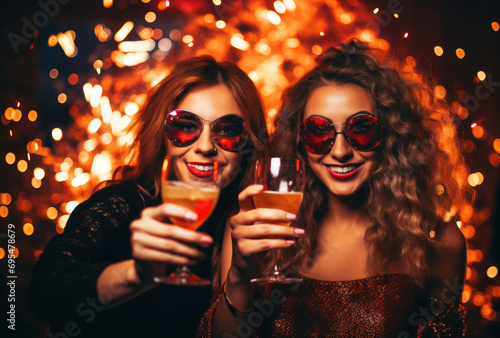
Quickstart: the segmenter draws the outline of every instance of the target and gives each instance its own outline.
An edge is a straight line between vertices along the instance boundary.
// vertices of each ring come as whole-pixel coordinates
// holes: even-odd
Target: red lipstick
[[[204,178],[212,176],[214,172],[213,167],[214,169],[214,163],[212,162],[188,162],[190,163],[186,163],[188,170],[195,176],[202,178]]]
[[[333,166],[342,168],[355,166],[357,167],[353,170],[348,172],[342,173],[334,171],[329,168],[331,166],[325,166],[329,174],[336,179],[342,180],[346,180],[351,178],[355,176],[361,169],[362,165],[356,164],[358,165],[354,165],[350,164],[352,165],[335,165]]]

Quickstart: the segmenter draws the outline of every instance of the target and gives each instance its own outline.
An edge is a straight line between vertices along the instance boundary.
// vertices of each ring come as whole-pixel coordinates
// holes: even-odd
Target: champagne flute
[[[218,162],[213,162],[213,167],[211,174],[206,177],[191,181],[178,181],[173,173],[173,160],[170,156],[166,156],[163,162],[161,179],[162,183],[161,190],[162,199],[164,203],[170,203],[182,206],[197,214],[197,220],[192,222],[187,222],[171,216],[172,223],[176,225],[189,230],[196,231],[208,218],[215,208],[219,197],[220,190],[218,166]],[[203,286],[212,284],[210,280],[203,279],[196,275],[186,266],[179,266],[176,271],[166,276],[157,276],[153,278],[156,283],[160,283],[173,285],[196,286]]]
[[[255,178],[254,183],[263,185],[264,189],[258,194],[252,197],[255,207],[260,208],[267,208],[280,209],[293,214],[297,213],[302,202],[305,176],[305,171],[304,162],[297,159],[293,159],[274,157],[275,158],[262,159],[257,161]],[[301,278],[287,277],[281,270],[279,264],[279,256],[277,250],[273,250],[273,270],[271,275],[252,279],[251,283],[282,283],[286,284],[303,282]],[[274,222],[273,224],[285,226],[289,226],[291,222]]]

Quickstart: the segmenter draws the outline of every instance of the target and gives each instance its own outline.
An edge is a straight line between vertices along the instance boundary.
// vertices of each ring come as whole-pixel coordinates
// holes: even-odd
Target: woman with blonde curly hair
[[[297,215],[289,214],[282,210],[254,208],[250,200],[263,189],[253,184],[239,194],[240,212],[230,219],[232,243],[224,243],[232,258],[223,255],[222,260],[232,260],[220,296],[212,305],[200,327],[201,335],[223,336],[226,332],[247,336],[379,337],[462,336],[465,331],[464,319],[465,313],[461,298],[466,262],[466,242],[456,223],[460,210],[470,209],[470,193],[466,184],[467,171],[456,134],[453,116],[434,99],[429,86],[412,81],[415,74],[405,74],[394,62],[382,59],[365,43],[353,41],[327,50],[318,59],[318,65],[285,92],[281,109],[275,121],[274,148],[277,156],[303,159],[307,164],[303,202]],[[261,289],[250,283],[251,278],[272,268],[270,249],[281,249],[281,263],[293,275],[304,280],[296,284],[270,284]],[[273,222],[295,219],[289,227],[278,226]]]

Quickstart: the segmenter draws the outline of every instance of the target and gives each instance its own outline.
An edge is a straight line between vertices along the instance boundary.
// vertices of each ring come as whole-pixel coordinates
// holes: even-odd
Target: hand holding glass
[[[304,162],[297,159],[275,158],[258,160],[256,166],[256,174],[254,183],[264,185],[263,191],[253,197],[253,201],[256,208],[265,208],[280,209],[292,214],[296,214],[300,207],[302,201],[305,176]],[[273,250],[274,265],[271,275],[252,279],[251,283],[300,283],[303,279],[288,277],[283,274],[280,270],[277,250]],[[291,222],[275,222],[274,224],[285,226],[289,226]]]
[[[162,199],[164,203],[170,203],[182,206],[197,214],[198,217],[196,221],[188,222],[171,216],[172,223],[185,229],[196,231],[208,218],[215,208],[218,200],[220,191],[218,165],[217,161],[213,163],[213,174],[203,179],[188,182],[175,180],[172,167],[173,163],[171,158],[167,156],[164,160],[162,168],[162,185],[161,189]],[[167,276],[160,276],[154,277],[154,281],[158,283],[177,285],[182,285],[199,286],[210,285],[211,281],[203,279],[192,273],[187,266],[180,266],[174,272]]]

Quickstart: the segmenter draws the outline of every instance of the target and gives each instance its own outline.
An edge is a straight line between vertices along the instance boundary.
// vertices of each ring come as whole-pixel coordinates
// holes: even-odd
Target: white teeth
[[[356,168],[356,166],[352,165],[354,166],[342,167],[332,166],[328,166],[328,168],[332,171],[339,173],[347,173],[355,170]]]
[[[190,166],[198,170],[203,171],[210,171],[214,169],[213,165],[205,166],[193,164],[187,164]]]

